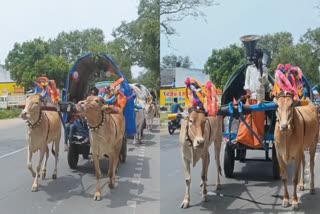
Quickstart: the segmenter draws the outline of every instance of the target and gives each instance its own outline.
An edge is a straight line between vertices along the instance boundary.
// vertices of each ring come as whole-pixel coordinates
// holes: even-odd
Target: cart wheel
[[[277,157],[276,152],[275,144],[273,142],[272,149],[272,166],[273,174],[273,178],[276,180],[280,179],[280,172],[279,165]]]
[[[90,146],[85,147],[87,148],[83,148],[83,154],[82,152],[83,159],[88,159],[89,158]]]
[[[120,153],[120,161],[121,163],[125,163],[127,154],[127,140],[125,136],[123,139],[121,150]]]
[[[168,130],[170,135],[173,135],[175,130],[173,127],[169,126],[168,125]]]
[[[227,143],[225,147],[224,162],[224,172],[226,177],[229,178],[233,177],[234,166],[235,162],[235,153],[234,149],[232,149],[230,145]]]
[[[69,148],[67,157],[69,166],[71,169],[75,169],[77,168],[78,158],[79,160],[79,155],[78,150],[75,144],[70,144],[70,147]]]

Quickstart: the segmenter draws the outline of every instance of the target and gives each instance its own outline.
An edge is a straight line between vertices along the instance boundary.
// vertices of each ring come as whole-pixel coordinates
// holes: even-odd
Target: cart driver
[[[257,49],[255,52],[254,64],[248,66],[246,71],[245,80],[244,90],[248,93],[246,94],[251,95],[251,99],[255,100],[259,103],[265,99],[265,87],[268,83],[268,71],[266,67],[262,64],[263,53],[261,49]]]

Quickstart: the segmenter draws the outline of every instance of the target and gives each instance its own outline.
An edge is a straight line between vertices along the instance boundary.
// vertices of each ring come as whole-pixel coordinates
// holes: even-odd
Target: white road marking
[[[7,154],[0,156],[0,160],[1,159],[3,158],[14,154],[24,150],[28,148],[29,147],[25,147],[25,148],[20,149]]]
[[[137,185],[136,188],[133,189],[129,192],[131,193],[137,196],[138,196],[139,192],[139,186],[141,183],[141,181],[140,180],[143,167],[145,152],[145,147],[144,145],[140,147],[140,151],[139,152],[135,169],[135,173],[133,174],[134,180],[133,180],[130,182]],[[127,203],[128,206],[133,208],[133,214],[135,214],[136,213],[137,201],[133,200],[129,201]]]

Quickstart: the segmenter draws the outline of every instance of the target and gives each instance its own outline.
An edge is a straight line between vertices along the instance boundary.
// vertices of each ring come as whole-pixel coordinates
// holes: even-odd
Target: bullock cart
[[[47,106],[45,110],[56,110],[63,113],[61,119],[65,130],[66,126],[70,119],[69,115],[77,113],[76,105],[80,100],[85,100],[87,96],[91,94],[93,88],[99,88],[99,86],[112,84],[120,88],[124,95],[128,97],[132,96],[132,89],[130,88],[128,80],[113,59],[105,53],[98,54],[94,53],[88,53],[79,58],[68,73],[66,80],[65,90],[62,93],[62,102],[59,102],[56,108]],[[68,137],[69,141],[68,158],[68,163],[70,168],[75,169],[78,163],[79,157],[82,153],[83,158],[88,158],[90,151],[89,133],[88,128],[84,126],[84,127],[74,129],[72,137]],[[123,112],[126,122],[126,133],[123,137],[123,141],[120,156],[120,161],[125,163],[127,152],[127,137],[134,135],[136,132],[135,118],[134,103],[134,96],[132,99],[128,99]],[[106,104],[113,102],[117,97],[114,96],[105,101]]]
[[[259,104],[248,104],[245,90],[243,89],[247,64],[246,64],[237,69],[225,85],[221,100],[221,107],[219,108],[218,115],[224,116],[223,134],[225,143],[224,158],[224,164],[223,164],[225,175],[229,178],[233,176],[235,161],[245,162],[246,161],[268,161],[272,163],[272,170],[274,179],[280,179],[279,167],[274,142],[274,132],[276,121],[276,116],[275,112],[278,106],[273,101],[273,99],[270,94],[274,83],[273,77],[269,74],[268,80],[270,84],[266,91],[266,97],[265,101]],[[258,136],[257,129],[253,128],[254,121],[250,125],[245,118],[245,115],[264,111],[264,134],[262,139]],[[240,123],[243,123],[244,127],[246,127],[248,134],[251,134],[259,144],[257,145],[253,145],[249,142],[241,141],[238,140],[239,128]],[[246,150],[259,150],[264,151],[265,154],[264,158],[250,159],[246,158]],[[313,96],[310,84],[304,76],[303,78],[310,93],[309,95],[312,101]],[[270,159],[270,149],[272,154]],[[301,105],[303,101],[297,104]]]

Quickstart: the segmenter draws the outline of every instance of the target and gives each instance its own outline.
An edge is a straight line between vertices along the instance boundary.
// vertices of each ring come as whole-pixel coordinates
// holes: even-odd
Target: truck
[[[8,109],[14,107],[21,107],[25,106],[25,102],[27,97],[26,95],[3,95],[1,96],[0,97],[0,108],[3,109]]]

